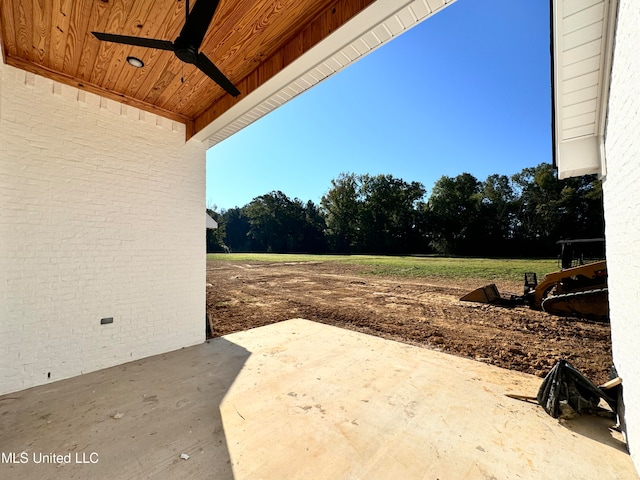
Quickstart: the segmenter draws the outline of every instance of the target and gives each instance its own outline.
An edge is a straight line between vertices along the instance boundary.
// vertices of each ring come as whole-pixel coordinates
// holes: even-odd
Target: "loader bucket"
[[[461,301],[466,301],[482,303],[501,303],[501,297],[499,292],[495,284],[490,284],[479,288],[471,292],[460,298]]]

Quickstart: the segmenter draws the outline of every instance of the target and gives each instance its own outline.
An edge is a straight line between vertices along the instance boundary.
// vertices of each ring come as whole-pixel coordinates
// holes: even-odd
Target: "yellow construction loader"
[[[562,316],[572,316],[601,321],[609,321],[609,313],[606,259],[604,261],[604,239],[581,239],[577,240],[563,240],[558,243],[563,247],[560,258],[561,270],[548,274],[538,283],[535,272],[524,273],[524,295],[502,295],[494,284],[481,287],[464,296],[459,300],[509,306],[526,305],[533,309],[546,311],[551,314]]]

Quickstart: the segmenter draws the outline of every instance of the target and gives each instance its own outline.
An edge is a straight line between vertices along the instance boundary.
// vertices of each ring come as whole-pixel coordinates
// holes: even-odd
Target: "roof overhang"
[[[553,160],[560,179],[589,174],[606,175],[604,144],[613,45],[617,12],[617,0],[551,0],[552,76],[552,108]]]
[[[3,61],[7,64],[109,99],[185,124],[186,140],[194,136],[212,145],[252,122],[452,3],[455,0],[248,0],[244,1],[220,0],[197,51],[210,59],[241,94],[233,96],[201,71],[179,57],[174,49],[188,18],[194,14],[195,6],[210,0],[185,1],[181,0],[140,0],[124,2],[117,0],[78,0],[59,2],[36,0],[0,0],[0,45]],[[115,42],[100,40],[92,32],[129,37],[129,42]],[[151,39],[164,45],[161,49],[133,41],[134,37]],[[132,57],[139,59],[134,69],[128,61]]]
[[[209,229],[216,229],[218,228],[218,224],[215,219],[213,219],[207,212],[206,217],[206,228]]]
[[[302,56],[259,87],[207,125],[200,128],[194,138],[204,142],[209,147],[213,146],[254,122],[300,94],[370,53],[390,40],[420,23],[441,10],[455,2],[455,0],[377,0]]]

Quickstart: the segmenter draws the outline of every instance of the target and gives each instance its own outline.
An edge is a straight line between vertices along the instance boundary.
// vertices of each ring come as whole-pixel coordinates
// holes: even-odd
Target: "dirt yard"
[[[570,318],[556,317],[524,307],[509,308],[458,301],[463,294],[487,283],[483,280],[454,281],[440,278],[411,278],[379,277],[368,274],[367,267],[341,265],[332,262],[270,263],[242,263],[218,261],[207,261],[207,312],[210,316],[213,337],[294,318],[302,318],[466,357],[502,367],[542,376],[561,358],[565,358],[597,385],[607,380],[612,362],[609,325]],[[501,292],[522,293],[521,284],[496,283]]]

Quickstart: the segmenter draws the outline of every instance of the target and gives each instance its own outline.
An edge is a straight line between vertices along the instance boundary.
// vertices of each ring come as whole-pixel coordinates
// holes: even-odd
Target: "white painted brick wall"
[[[201,342],[205,339],[205,147],[198,141],[185,143],[184,125],[0,64],[0,395]],[[114,317],[113,325],[99,325],[102,317]]]
[[[628,436],[628,440],[636,467],[640,472],[640,187],[640,53],[640,3],[636,0],[620,0],[613,64],[607,128],[605,145],[606,150],[607,174],[603,184],[605,213],[613,353],[615,364],[623,381]]]

